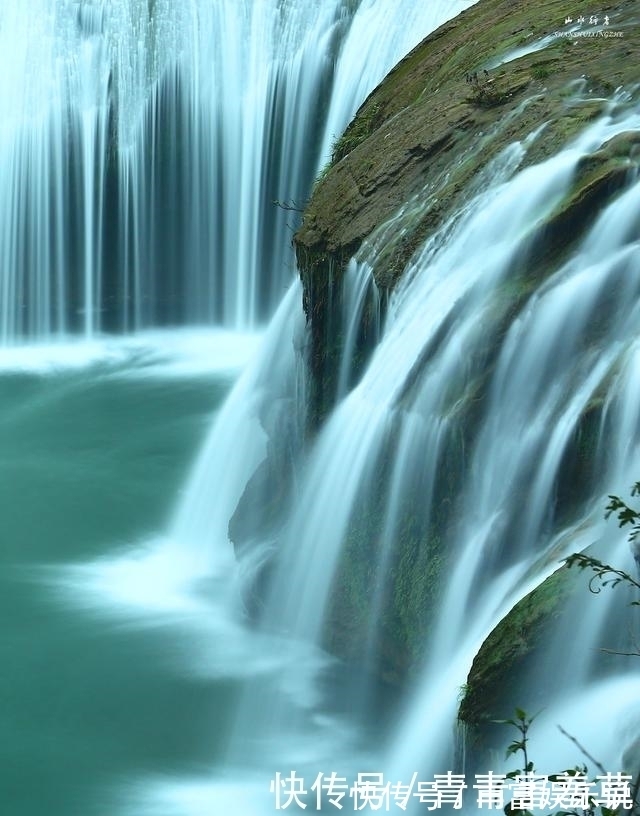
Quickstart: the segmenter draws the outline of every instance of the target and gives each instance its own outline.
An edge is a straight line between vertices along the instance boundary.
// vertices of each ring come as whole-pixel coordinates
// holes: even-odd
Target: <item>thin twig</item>
[[[640,657],[640,651],[628,652],[623,652],[609,649],[605,648],[600,648],[599,651],[609,654],[620,656],[631,656]]]
[[[603,775],[606,775],[606,771],[602,764],[597,761],[594,757],[587,752],[587,751],[575,737],[571,735],[558,724],[558,728],[562,734],[572,741],[588,760],[596,766],[600,770]]]
[[[272,204],[284,210],[296,212],[303,213],[306,207],[295,201],[288,201],[273,200]]]

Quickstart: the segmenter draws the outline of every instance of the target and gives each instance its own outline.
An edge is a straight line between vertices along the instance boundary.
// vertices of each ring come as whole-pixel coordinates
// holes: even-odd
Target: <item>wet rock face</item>
[[[246,548],[251,546],[255,541],[274,536],[280,527],[290,495],[291,479],[291,462],[286,460],[282,454],[269,445],[268,455],[258,467],[247,483],[229,523],[228,533],[237,554],[241,555]]]
[[[331,407],[333,370],[341,352],[339,340],[332,332],[342,273],[351,257],[403,207],[406,211],[401,230],[387,238],[373,271],[382,294],[391,291],[414,253],[475,190],[488,163],[515,140],[529,143],[522,165],[534,164],[552,155],[603,113],[616,88],[631,88],[640,78],[640,27],[632,0],[626,0],[608,9],[611,29],[624,25],[623,38],[564,37],[566,6],[557,0],[546,0],[534,6],[522,0],[483,0],[437,30],[405,57],[370,95],[335,146],[332,161],[317,183],[294,241],[304,292],[304,304],[311,336],[307,357],[312,378],[311,409],[318,425]],[[571,195],[550,223],[543,225],[529,262],[534,276],[545,275],[549,264],[578,239],[603,204],[620,190],[631,167],[637,166],[640,153],[637,134],[623,134],[582,166]],[[573,16],[592,14],[586,0],[574,3]]]
[[[401,62],[371,94],[335,146],[332,161],[316,185],[295,239],[310,338],[308,352],[313,420],[318,426],[331,408],[342,340],[336,331],[341,277],[350,258],[366,243],[373,243],[387,221],[404,208],[401,230],[386,237],[374,269],[375,280],[384,294],[392,291],[412,256],[482,184],[483,171],[507,146],[519,141],[527,146],[521,166],[533,165],[553,155],[603,114],[618,88],[633,90],[640,80],[640,25],[636,0],[623,0],[602,10],[610,19],[610,31],[623,31],[623,37],[565,36],[566,3],[548,0],[533,4],[524,0],[483,0],[433,33]],[[604,206],[618,195],[640,163],[640,139],[636,132],[621,134],[581,162],[568,194],[548,219],[537,227],[516,279],[496,310],[492,343],[497,344],[522,301],[575,248]],[[496,700],[488,696],[488,689],[505,688],[514,673],[524,672],[549,621],[556,613],[565,582],[555,576],[513,610],[513,615],[486,643],[474,667],[464,705],[464,718],[474,724],[493,712]],[[427,581],[399,581],[394,590],[399,619],[390,618],[381,647],[384,665],[382,675],[400,684],[415,664],[434,590],[445,572],[438,569]],[[348,563],[334,602],[335,621],[353,621],[353,629],[331,644],[335,652],[358,659],[359,617],[366,618],[368,536],[356,529],[347,552]],[[398,543],[398,564],[408,563],[407,576],[416,574],[415,561],[428,545],[436,552],[437,531],[421,529]],[[584,463],[579,458],[565,462],[566,485],[579,481],[570,474],[584,474]],[[594,11],[586,0],[575,0],[570,13],[588,18]],[[490,375],[496,348],[487,348],[485,379]],[[482,405],[483,380],[478,383],[473,405]],[[566,503],[581,501],[581,495],[570,495]],[[585,439],[591,418],[585,415]]]
[[[415,247],[451,213],[482,166],[507,145],[543,127],[525,162],[532,163],[554,153],[601,111],[616,88],[637,83],[640,60],[640,39],[633,0],[625,0],[608,10],[611,29],[624,25],[623,37],[564,37],[566,6],[556,0],[545,0],[535,5],[517,0],[483,0],[436,31],[408,55],[371,94],[334,148],[332,163],[316,186],[295,239],[299,266],[307,280],[322,258],[343,266],[367,237],[415,196],[438,198],[404,237],[392,265],[375,270],[377,278],[386,287],[392,287]],[[628,156],[638,150],[634,139],[617,139],[618,157]],[[590,13],[587,1],[574,2],[574,15]]]
[[[513,142],[527,143],[523,167],[547,159],[602,115],[616,89],[633,88],[640,78],[640,26],[632,0],[627,0],[607,9],[611,32],[623,26],[623,37],[566,37],[566,7],[558,0],[546,0],[534,6],[521,0],[483,0],[434,32],[401,61],[367,99],[334,148],[332,160],[317,183],[294,239],[310,336],[307,358],[311,379],[311,421],[317,428],[332,406],[335,371],[341,356],[340,338],[334,329],[339,322],[341,276],[350,258],[382,230],[386,222],[404,209],[401,229],[384,238],[373,274],[383,296],[392,290],[413,254],[476,190],[489,163]],[[550,265],[569,252],[602,208],[625,185],[628,173],[640,163],[640,145],[637,133],[619,135],[605,148],[582,162],[570,195],[547,223],[541,225],[528,257],[521,259],[531,286],[548,274]],[[572,13],[588,18],[592,12],[585,0],[578,0]]]

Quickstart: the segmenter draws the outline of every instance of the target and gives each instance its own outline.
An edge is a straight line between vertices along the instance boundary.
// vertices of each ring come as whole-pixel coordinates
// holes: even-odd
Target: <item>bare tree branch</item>
[[[606,775],[606,771],[602,764],[596,760],[593,756],[588,753],[587,751],[575,737],[571,735],[559,725],[557,727],[563,735],[573,742],[576,746],[587,759],[598,768],[603,775]]]
[[[620,656],[627,656],[640,657],[640,651],[628,652],[623,652],[609,649],[605,648],[600,648],[599,651],[609,654]]]
[[[303,213],[306,207],[295,201],[287,201],[283,202],[278,200],[272,200],[272,203],[283,210],[296,212]]]

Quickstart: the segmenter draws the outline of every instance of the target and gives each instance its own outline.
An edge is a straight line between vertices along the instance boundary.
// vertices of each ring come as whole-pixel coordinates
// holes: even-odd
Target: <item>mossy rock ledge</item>
[[[369,96],[334,147],[332,161],[316,183],[294,241],[304,292],[304,305],[311,328],[310,366],[313,376],[316,420],[321,422],[331,403],[329,381],[340,352],[339,338],[329,336],[339,279],[349,259],[410,201],[413,214],[376,264],[374,275],[382,292],[391,290],[414,252],[451,214],[462,197],[468,194],[480,170],[507,145],[541,130],[527,151],[525,165],[552,155],[604,111],[608,101],[620,88],[635,94],[640,79],[640,17],[636,0],[608,3],[597,12],[610,21],[602,36],[568,36],[566,2],[543,0],[535,5],[521,0],[482,0],[436,30],[404,58]],[[620,189],[630,162],[637,164],[640,152],[637,134],[630,133],[596,155],[579,174],[571,195],[536,245],[546,258],[567,250],[605,201]],[[574,18],[593,15],[593,5],[584,0],[575,0],[570,11]]]
[[[513,680],[534,673],[541,660],[540,649],[552,628],[565,616],[567,600],[575,592],[586,591],[576,572],[564,566],[557,570],[515,605],[484,641],[473,662],[462,696],[459,709],[459,720],[468,726],[468,746],[474,754],[479,747],[484,755],[487,749],[504,750],[505,732],[495,727],[495,719],[506,719],[512,716],[515,708],[525,705],[521,684]],[[537,698],[531,699],[531,689],[526,705],[536,712],[545,706],[545,687],[538,687]]]

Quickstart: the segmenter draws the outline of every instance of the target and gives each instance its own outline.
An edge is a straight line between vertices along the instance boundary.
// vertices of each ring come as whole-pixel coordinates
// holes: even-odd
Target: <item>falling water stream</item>
[[[637,454],[638,402],[635,398],[638,351],[638,182],[630,175],[628,188],[604,210],[569,259],[551,270],[520,307],[505,331],[487,317],[498,313],[522,271],[518,261],[541,224],[566,193],[580,160],[619,133],[640,127],[638,110],[621,105],[592,126],[575,143],[545,163],[519,171],[527,146],[514,143],[486,170],[491,186],[471,199],[414,258],[390,304],[381,339],[359,383],[345,392],[308,453],[303,439],[305,379],[299,358],[305,338],[297,285],[291,289],[267,333],[261,351],[241,377],[209,433],[166,541],[133,565],[138,576],[158,559],[168,559],[171,584],[191,598],[200,580],[213,596],[196,595],[235,634],[227,663],[215,671],[244,674],[222,762],[199,779],[150,782],[145,790],[148,804],[196,814],[241,803],[245,812],[262,814],[274,810],[267,788],[275,772],[295,770],[312,780],[320,772],[353,776],[358,770],[378,768],[397,781],[457,768],[454,725],[459,693],[482,642],[515,603],[556,569],[561,556],[597,543],[603,557],[630,569],[624,539],[601,518],[607,490],[632,483]],[[419,485],[427,524],[437,510],[437,475],[455,453],[466,461],[443,536],[447,575],[425,652],[424,665],[382,741],[367,742],[369,711],[344,711],[330,699],[346,691],[331,676],[336,662],[323,651],[323,627],[354,516],[374,501],[382,452],[392,450],[380,535],[372,550],[384,575],[395,561],[390,549],[400,520],[400,497]],[[594,604],[577,600],[579,611],[549,644],[548,660],[523,685],[523,696],[542,686],[547,714],[540,719],[539,762],[572,765],[575,747],[559,745],[551,730],[558,718],[588,741],[596,738],[599,760],[620,768],[631,721],[639,715],[635,699],[636,675],[623,666],[612,674],[592,675],[593,652],[612,635],[606,619],[624,614],[625,600],[614,593]],[[295,501],[276,527],[233,559],[225,528],[247,480],[273,439],[286,438],[289,461],[295,476]],[[592,454],[597,465],[586,501],[576,501],[567,517],[555,511],[557,492],[585,409],[596,400],[603,407]],[[117,594],[132,560],[127,553],[114,563],[79,568],[74,587],[92,595],[100,583]],[[236,599],[268,562],[273,565],[259,626],[244,627]],[[473,421],[466,410],[482,376],[486,376],[484,405],[466,451],[460,451],[460,423]],[[367,643],[372,661],[385,602],[383,591],[375,599]],[[345,302],[358,301],[368,267],[366,262],[346,277],[353,294]],[[486,375],[487,349],[496,345],[495,361]],[[357,695],[366,700],[368,675],[360,680]]]
[[[8,624],[0,690],[9,701],[8,742],[0,759],[9,781],[6,801],[21,815],[129,814],[266,816],[276,808],[270,781],[295,769],[310,785],[318,773],[380,771],[394,781],[464,769],[454,724],[461,689],[482,643],[515,604],[556,570],[563,555],[590,547],[604,560],[632,570],[624,536],[601,516],[609,492],[624,493],[636,478],[640,439],[640,182],[633,174],[564,259],[529,280],[522,264],[543,224],[567,194],[580,162],[623,131],[640,131],[640,111],[621,96],[572,143],[539,165],[522,167],[534,138],[510,145],[483,170],[465,204],[414,254],[382,317],[373,277],[380,240],[364,247],[344,275],[344,346],[334,407],[314,439],[308,434],[305,320],[289,242],[292,213],[272,202],[302,202],[335,140],[368,92],[414,43],[466,4],[404,2],[171,2],[34,0],[28,11],[14,1],[0,8],[0,187],[9,206],[0,213],[0,348],[2,468],[9,476],[0,495],[6,537],[4,591]],[[615,771],[640,717],[634,668],[623,662],[605,670],[594,654],[611,643],[624,649],[628,598],[616,592],[571,600],[539,663],[522,682],[523,705],[545,703],[531,749],[548,772],[576,764],[575,745],[560,743],[554,728],[559,719]],[[394,697],[391,722],[381,706],[377,681],[408,505],[429,566],[439,582],[411,681]],[[370,580],[356,672],[328,652],[336,593],[363,518],[375,517],[366,545]],[[590,438],[591,468],[574,494],[565,487],[592,408],[598,417]],[[373,312],[377,342],[366,364],[353,365],[361,316]],[[44,769],[42,790],[25,783],[36,765]],[[470,766],[490,761],[500,771],[501,755],[471,757]],[[392,236],[404,212],[381,233]]]
[[[129,331],[151,326],[217,322],[236,327],[253,326],[271,317],[295,271],[289,235],[294,216],[274,202],[300,208],[320,167],[359,104],[397,60],[433,28],[469,3],[437,1],[425,9],[411,2],[292,2],[286,0],[171,3],[166,0],[119,0],[112,2],[37,0],[32,4],[4,3],[0,13],[0,188],[6,206],[0,218],[0,258],[4,269],[0,289],[0,343],[81,331],[87,338],[103,330]]]

